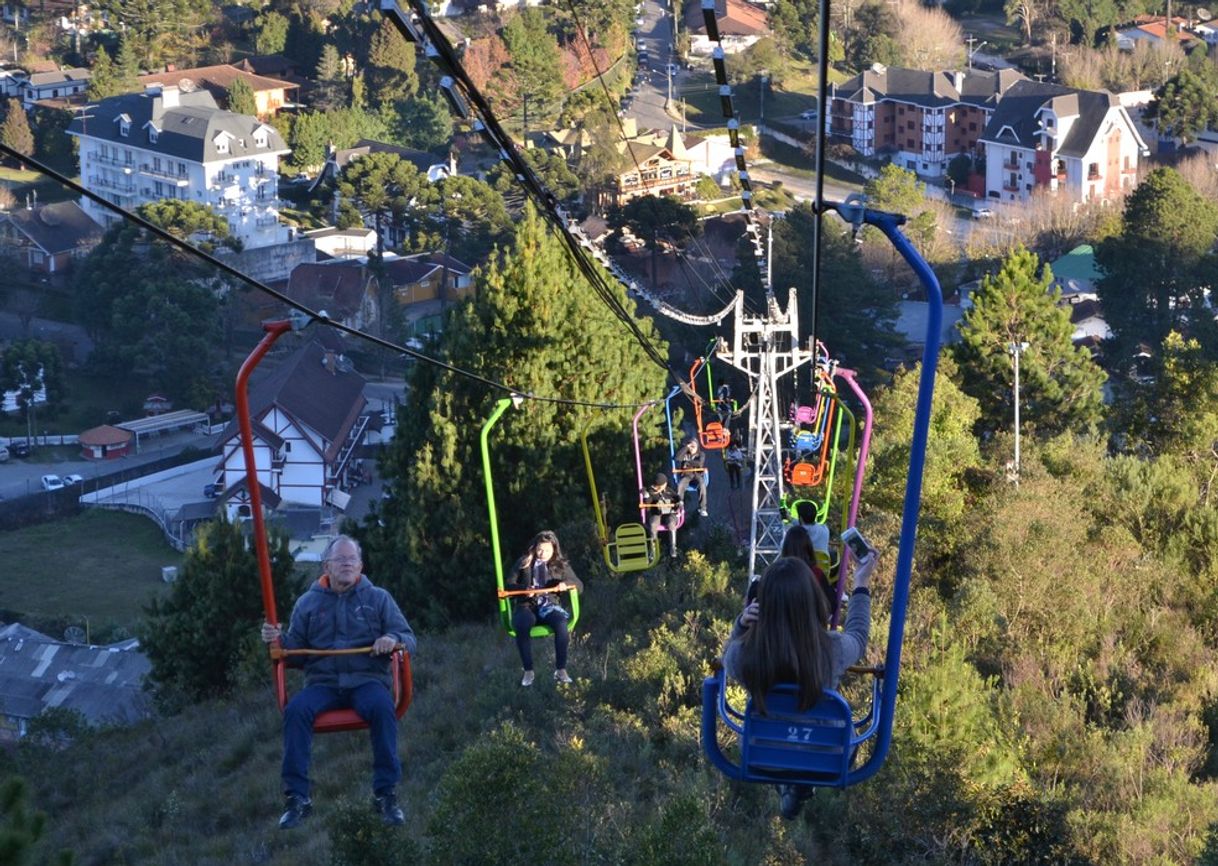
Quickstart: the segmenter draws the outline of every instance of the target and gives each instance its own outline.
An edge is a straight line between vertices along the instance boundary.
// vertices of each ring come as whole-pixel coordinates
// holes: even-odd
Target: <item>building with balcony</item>
[[[278,221],[278,160],[290,151],[276,129],[250,116],[222,111],[208,91],[181,92],[177,87],[153,86],[141,93],[109,97],[74,119],[66,132],[79,140],[81,179],[86,188],[131,212],[144,203],[165,199],[182,199],[203,203],[228,222],[230,234],[239,239],[247,249],[288,242],[291,231]],[[106,226],[118,219],[118,215],[86,198],[81,206],[96,221]]]
[[[366,432],[364,380],[342,356],[313,339],[294,353],[273,370],[252,384],[249,397],[258,480],[271,503],[320,509],[325,505],[345,506],[349,486],[354,482],[356,452]],[[249,499],[240,431],[235,422],[221,435],[221,459],[214,471],[231,518],[249,515]]]
[[[668,147],[632,141],[620,146],[630,157],[629,168],[621,172],[611,181],[611,185],[602,195],[602,205],[622,206],[633,199],[648,195],[660,197],[671,196],[685,202],[696,197],[696,185],[700,176],[693,171],[691,160],[676,157]]]
[[[849,144],[864,157],[889,155],[894,163],[925,177],[944,176],[948,164],[957,154],[979,155],[978,141],[1004,94],[1024,77],[1015,70],[927,72],[878,64],[830,90],[829,136],[834,140]]]
[[[1110,200],[1136,185],[1139,157],[1148,150],[1129,114],[1115,95],[1100,91],[1087,91],[1025,80],[1014,85],[1004,96],[981,137],[986,155],[985,197],[1002,202],[1025,201],[1037,190],[1064,193],[1075,201]]]

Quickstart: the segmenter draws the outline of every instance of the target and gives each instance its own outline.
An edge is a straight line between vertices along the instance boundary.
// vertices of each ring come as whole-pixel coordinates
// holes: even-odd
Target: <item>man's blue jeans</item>
[[[284,753],[282,772],[284,794],[309,798],[309,770],[314,720],[318,714],[332,709],[351,708],[369,724],[373,758],[373,791],[378,796],[393,790],[401,779],[401,767],[396,744],[397,721],[391,691],[380,682],[369,682],[357,687],[346,689],[321,685],[307,686],[291,698],[284,711]]]

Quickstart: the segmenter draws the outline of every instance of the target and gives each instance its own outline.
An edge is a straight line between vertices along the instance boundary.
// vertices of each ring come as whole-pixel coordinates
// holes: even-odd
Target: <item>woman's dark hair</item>
[[[811,571],[818,591],[824,595],[826,616],[822,623],[828,623],[836,606],[836,592],[830,584],[823,570],[817,561],[816,552],[808,532],[801,526],[795,526],[788,530],[784,538],[780,556],[795,558],[805,563]]]
[[[816,586],[810,568],[798,558],[784,557],[770,565],[761,578],[758,593],[758,619],[741,640],[741,679],[759,711],[766,713],[765,694],[778,683],[793,683],[798,686],[799,708],[805,711],[818,701],[825,688],[830,685],[829,635],[822,624],[828,619],[828,603]]]
[[[550,530],[541,530],[530,542],[525,557],[531,561],[535,556],[540,544],[547,542],[553,545],[554,551],[550,563],[556,566],[566,564],[566,560],[556,533]]]

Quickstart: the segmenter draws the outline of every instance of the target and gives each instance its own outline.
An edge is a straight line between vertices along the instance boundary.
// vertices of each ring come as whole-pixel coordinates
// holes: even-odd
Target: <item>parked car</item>
[[[62,480],[65,486],[69,486],[79,484],[83,482],[83,476],[79,474],[69,474],[64,476]]]
[[[9,450],[7,446],[0,446],[0,463],[7,462],[10,458],[10,454]]]
[[[981,207],[973,210],[973,219],[989,219],[994,217],[994,213],[992,209],[988,207]]]
[[[28,442],[11,442],[8,447],[11,456],[22,458],[29,457],[32,451],[31,447]]]
[[[207,483],[203,489],[203,495],[209,499],[218,497],[222,491],[221,485],[217,483]]]
[[[43,490],[50,491],[61,489],[65,486],[63,481],[58,475],[52,474],[48,474],[41,477],[41,485]]]
[[[799,113],[799,118],[805,120],[815,120],[818,115],[818,111],[815,109],[809,109]]]

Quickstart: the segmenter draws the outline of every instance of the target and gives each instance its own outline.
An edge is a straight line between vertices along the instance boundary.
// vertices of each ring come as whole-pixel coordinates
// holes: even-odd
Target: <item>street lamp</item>
[[[1020,404],[1019,395],[1020,381],[1019,374],[1021,354],[1029,348],[1029,342],[1010,342],[1007,348],[1013,357],[1014,369],[1014,455],[1013,480],[1017,485],[1020,471]]]
[[[975,41],[975,37],[970,36],[967,40],[970,46],[967,50],[968,68],[970,71],[973,67],[973,59],[976,53],[980,51],[982,47],[988,44],[988,42],[984,40],[980,41],[975,48],[971,47],[973,41]]]

